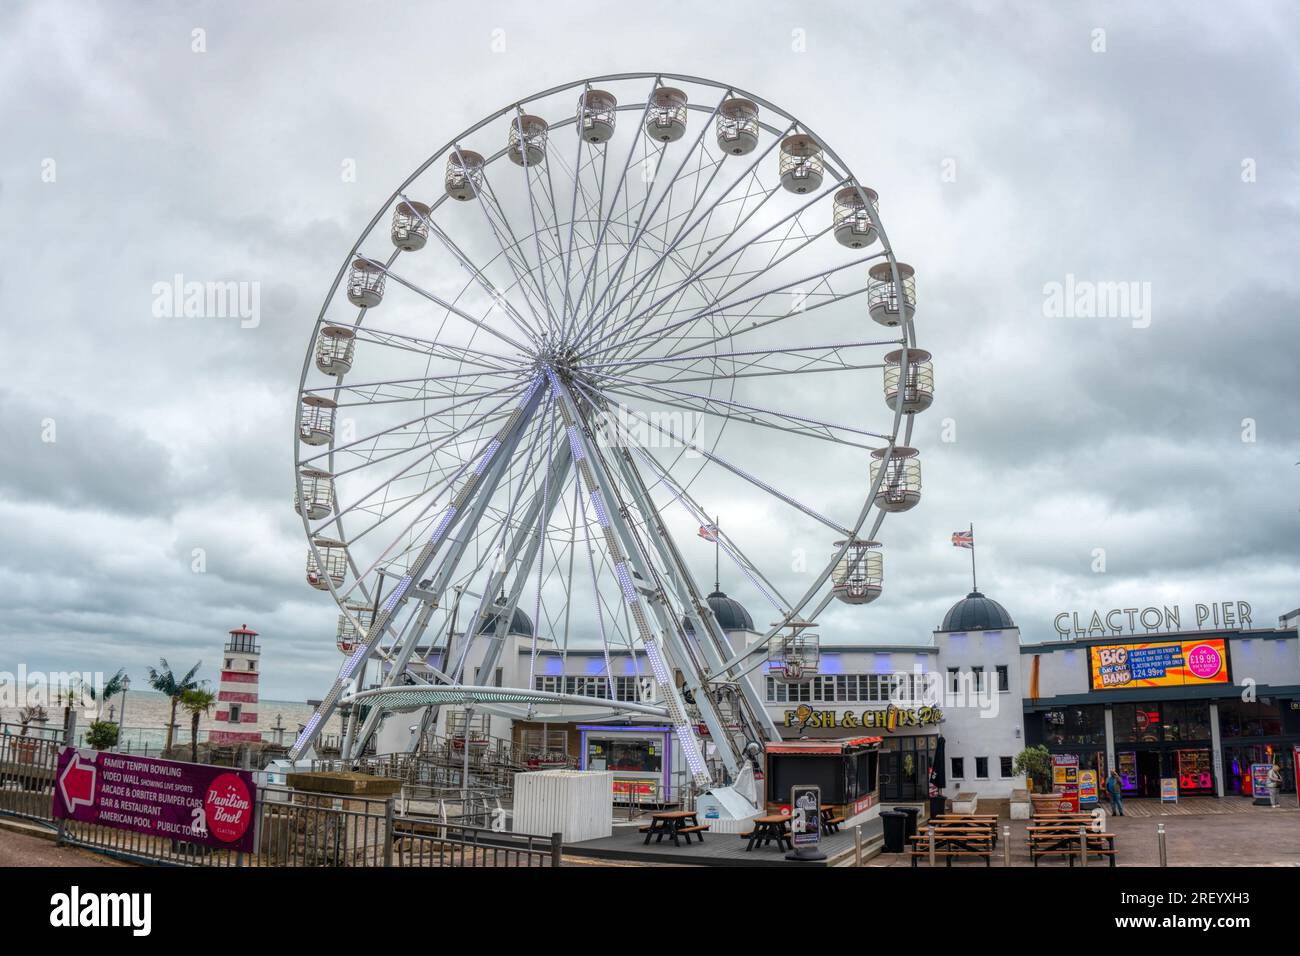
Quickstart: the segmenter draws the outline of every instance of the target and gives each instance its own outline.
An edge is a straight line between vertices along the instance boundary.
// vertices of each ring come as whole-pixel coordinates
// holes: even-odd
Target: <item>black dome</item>
[[[752,618],[742,604],[719,590],[708,595],[706,600],[720,626],[723,631],[743,630],[754,631]],[[686,631],[693,633],[693,627],[688,617],[683,619],[683,626]]]
[[[974,590],[965,598],[957,602],[946,614],[940,630],[948,631],[996,630],[1010,628],[1015,626],[1009,614],[1001,604],[984,596],[981,592]]]
[[[520,607],[516,606],[512,619],[508,634],[531,637],[533,630],[532,620]],[[497,625],[497,614],[493,613],[486,616],[479,632],[481,634],[493,632]]]

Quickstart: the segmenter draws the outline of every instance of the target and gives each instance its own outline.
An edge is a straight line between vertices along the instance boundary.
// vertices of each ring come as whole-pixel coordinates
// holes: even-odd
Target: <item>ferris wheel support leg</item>
[[[731,653],[730,643],[707,605],[676,544],[671,538],[626,447],[621,447],[615,455],[619,470],[632,492],[639,508],[646,519],[647,530],[681,602],[701,639],[698,643],[704,653],[710,674],[718,675],[725,657]],[[751,720],[758,725],[753,730],[759,736],[771,741],[779,741],[781,737],[756,690],[748,679],[743,677],[736,682],[749,707]],[[709,674],[700,674],[700,682],[707,682]],[[744,758],[737,754],[737,761],[742,762]]]
[[[519,442],[543,395],[540,379],[535,380],[511,416],[480,454],[477,468],[449,506],[439,524],[400,582],[377,612],[365,638],[354,653],[344,664],[331,687],[289,752],[289,759],[296,760],[312,745],[325,723],[338,707],[339,700],[361,661],[369,658],[376,648],[377,642],[404,603],[411,587],[421,579],[464,518],[472,502],[477,510],[483,508],[491,494],[478,494],[488,482],[493,488],[504,472],[504,465]],[[403,645],[399,660],[385,677],[386,684],[400,676],[414,648],[415,640]],[[370,726],[372,717],[377,724],[378,711],[371,711],[366,723]],[[456,542],[458,553],[464,551],[465,541]],[[443,588],[450,575],[449,569],[443,577]]]
[[[472,535],[449,533],[450,545],[442,554],[428,588],[423,590],[424,607],[421,612],[421,626],[414,630],[398,651],[397,656],[388,672],[383,677],[382,686],[392,686],[402,680],[406,668],[414,652],[427,621],[449,584],[454,571],[470,542]],[[493,492],[508,468],[511,457],[524,431],[521,426],[499,446],[485,481],[476,486],[469,511],[458,527],[475,529],[486,510]],[[377,707],[369,713],[357,738],[357,745],[363,747],[377,728],[383,715]],[[449,647],[453,637],[448,634]]]
[[[460,676],[471,645],[481,633],[479,629],[493,597],[503,585],[513,563],[522,555],[522,562],[513,582],[504,608],[495,611],[496,623],[478,672],[489,682],[509,633],[509,628],[535,560],[539,555],[540,529],[548,525],[559,496],[551,495],[548,502],[546,495],[539,491],[534,496],[520,523],[520,529],[498,568],[494,569],[485,588],[478,612],[466,633],[457,667],[448,669],[448,675],[454,680],[464,681]],[[549,478],[552,488],[560,487],[567,475],[572,462],[568,442],[561,442],[552,459]],[[436,705],[425,708],[417,734],[412,736],[406,746],[407,753],[413,751],[438,715],[440,709]]]
[[[647,606],[653,609],[669,645],[678,634],[660,601],[648,600],[638,589],[632,575],[634,569],[648,583],[654,580],[653,574],[621,509],[611,481],[598,454],[591,430],[581,415],[569,389],[549,367],[546,373],[563,418],[577,469],[590,496],[604,537],[608,555],[619,579],[625,602],[634,621],[671,722],[677,735],[693,780],[698,787],[707,788],[713,784],[699,740],[689,720],[683,699],[676,688],[659,636],[655,634],[647,614]],[[724,730],[703,690],[697,694],[696,702],[712,734],[722,741]],[[728,773],[736,774],[739,770],[728,748],[721,751]],[[688,684],[695,683],[691,667],[684,667],[683,672]],[[685,649],[678,647],[676,656],[680,657]]]
[[[341,758],[346,761],[351,759],[353,742],[356,734],[359,721],[359,707],[354,704],[350,711],[349,717],[340,749]],[[357,688],[363,688],[368,664],[368,660],[363,660],[358,668],[356,683]]]

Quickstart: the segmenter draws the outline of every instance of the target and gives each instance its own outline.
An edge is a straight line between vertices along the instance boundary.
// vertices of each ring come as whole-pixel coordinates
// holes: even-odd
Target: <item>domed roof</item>
[[[508,632],[509,635],[532,637],[533,627],[531,619],[520,607],[516,606]],[[491,613],[485,617],[484,622],[479,632],[480,634],[493,632],[497,625],[497,613]]]
[[[947,613],[939,630],[946,631],[997,630],[1015,627],[1010,615],[1001,604],[987,597],[977,590],[973,590],[968,596],[954,604]]]
[[[751,616],[740,602],[729,597],[719,589],[707,595],[706,600],[723,631],[743,630],[752,632],[754,628]],[[693,633],[693,627],[688,616],[683,621],[683,628],[688,632]]]

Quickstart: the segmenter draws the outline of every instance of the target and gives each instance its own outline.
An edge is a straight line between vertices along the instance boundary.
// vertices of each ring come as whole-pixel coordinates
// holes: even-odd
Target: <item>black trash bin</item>
[[[910,841],[911,837],[917,834],[918,830],[918,819],[920,810],[918,807],[906,806],[894,808],[906,816],[906,821],[905,840]]]
[[[896,810],[882,811],[880,815],[883,827],[883,852],[890,853],[902,853],[906,842],[907,815]]]
[[[947,798],[941,795],[939,796],[933,796],[929,798],[929,816],[932,818],[941,816],[947,813]]]

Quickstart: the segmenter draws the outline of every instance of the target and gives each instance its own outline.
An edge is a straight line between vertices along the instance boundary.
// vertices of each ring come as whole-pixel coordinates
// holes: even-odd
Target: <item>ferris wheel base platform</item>
[[[752,819],[765,811],[757,807],[734,787],[713,787],[696,798],[696,807],[700,822],[709,825],[711,832],[734,834],[748,831],[752,825]]]

